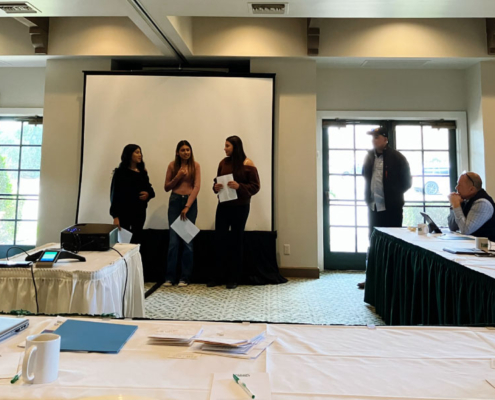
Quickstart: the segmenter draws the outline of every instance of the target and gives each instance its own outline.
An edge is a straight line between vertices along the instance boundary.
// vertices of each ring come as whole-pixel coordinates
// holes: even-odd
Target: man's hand
[[[227,183],[229,188],[237,190],[239,188],[239,184],[235,181],[231,181]]]
[[[115,217],[113,221],[113,225],[114,225],[118,226],[119,232],[121,229],[120,222],[118,217],[116,219]]]
[[[457,193],[454,192],[448,195],[448,197],[449,201],[453,208],[457,208],[461,206],[462,200],[461,196]]]
[[[218,184],[218,183],[214,185],[214,191],[217,193],[221,190],[223,189],[223,185],[222,184]]]
[[[143,191],[141,192],[140,193],[139,199],[141,199],[139,200],[146,201],[149,197],[149,193],[144,191]]]

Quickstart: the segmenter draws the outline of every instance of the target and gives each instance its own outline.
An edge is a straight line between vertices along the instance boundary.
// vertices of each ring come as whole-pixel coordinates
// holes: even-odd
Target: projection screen
[[[109,213],[112,172],[119,164],[122,150],[129,143],[138,144],[142,148],[144,159],[156,197],[149,202],[145,229],[168,229],[167,209],[170,192],[163,191],[167,165],[174,160],[177,142],[184,139],[191,143],[196,161],[201,164],[201,188],[198,198],[198,216],[196,224],[201,230],[213,230],[218,200],[212,189],[219,162],[225,157],[224,144],[228,136],[237,135],[243,140],[245,152],[258,168],[261,184],[261,191],[252,198],[250,215],[245,230],[269,231],[273,229],[273,184],[273,116],[274,74],[259,74],[243,76],[205,76],[145,75],[86,72],[85,77],[85,88],[81,169],[77,223],[111,223],[112,219]]]

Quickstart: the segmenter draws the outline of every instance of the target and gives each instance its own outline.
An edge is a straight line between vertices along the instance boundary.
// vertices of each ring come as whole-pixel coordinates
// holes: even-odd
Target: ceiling
[[[495,0],[292,0],[285,2],[290,5],[287,17],[298,18],[450,18],[480,18],[495,17]],[[248,8],[249,1],[243,0],[29,0],[27,1],[41,12],[37,16],[55,17],[96,16],[128,16],[130,2],[139,2],[153,17],[158,19],[165,16],[244,17],[252,16]],[[0,11],[0,16],[9,16]],[[0,4],[10,0],[0,0]],[[263,4],[268,1],[258,1]],[[30,16],[30,14],[23,14],[22,16]]]

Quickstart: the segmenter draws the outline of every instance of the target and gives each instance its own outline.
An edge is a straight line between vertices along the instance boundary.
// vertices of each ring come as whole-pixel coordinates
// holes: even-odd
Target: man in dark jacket
[[[456,188],[457,192],[449,194],[449,200],[452,206],[452,209],[448,219],[449,227],[452,231],[458,230],[463,234],[472,235],[476,237],[488,237],[491,241],[495,241],[495,205],[493,200],[482,187],[482,181],[480,176],[473,172],[464,172],[459,178]]]
[[[412,186],[412,180],[409,165],[406,158],[399,152],[388,147],[388,132],[384,126],[373,130],[367,133],[373,136],[372,143],[374,149],[369,152],[366,156],[363,165],[362,173],[365,179],[365,200],[368,206],[369,226],[369,235],[371,236],[374,227],[402,227],[404,199],[404,193]],[[357,284],[359,288],[363,289],[365,285],[364,282]]]

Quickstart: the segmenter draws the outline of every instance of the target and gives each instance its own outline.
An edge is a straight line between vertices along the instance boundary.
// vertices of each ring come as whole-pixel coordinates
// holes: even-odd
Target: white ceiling
[[[289,0],[289,17],[304,18],[308,17],[317,18],[473,18],[495,17],[495,0]],[[249,1],[243,0],[136,0],[140,2],[153,17],[158,19],[168,15],[183,16],[198,16],[247,17],[251,16],[248,9]],[[91,16],[127,16],[129,11],[129,2],[134,0],[29,0],[27,1],[42,12],[37,16],[58,17]],[[8,16],[1,11],[0,16]],[[9,2],[9,0],[0,0],[0,2]],[[259,1],[262,3],[271,1]]]

